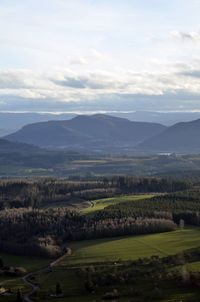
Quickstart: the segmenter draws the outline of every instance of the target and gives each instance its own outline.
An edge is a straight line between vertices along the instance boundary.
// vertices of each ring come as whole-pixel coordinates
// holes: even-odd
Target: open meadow
[[[48,266],[51,261],[51,259],[39,257],[31,256],[20,256],[9,254],[4,253],[0,253],[0,257],[3,261],[3,263],[7,266],[21,267],[25,268],[28,272],[34,271],[42,268]]]
[[[82,241],[71,243],[70,246],[72,250],[72,254],[70,257],[66,257],[64,261],[59,264],[62,265],[82,265],[90,263],[100,263],[111,262],[120,260],[124,261],[131,260],[135,260],[139,258],[150,257],[153,255],[157,255],[162,257],[182,252],[182,251],[200,246],[200,228],[186,228],[182,230],[179,229],[175,231],[158,234],[122,237]]]
[[[151,198],[155,196],[155,194],[141,194],[139,195],[135,195],[119,196],[110,198],[106,198],[97,200],[91,202],[91,206],[83,209],[81,212],[81,213],[86,214],[93,213],[93,212],[101,210],[107,207],[107,206],[114,205],[125,202],[138,201]]]

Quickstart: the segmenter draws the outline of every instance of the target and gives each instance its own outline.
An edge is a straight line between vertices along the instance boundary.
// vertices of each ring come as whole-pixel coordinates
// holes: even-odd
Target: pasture
[[[6,266],[23,267],[28,271],[34,271],[47,266],[51,261],[51,259],[42,258],[38,257],[28,256],[22,256],[14,255],[10,254],[0,253],[0,257],[3,261],[3,262]]]
[[[81,213],[86,214],[92,213],[96,211],[101,210],[107,207],[108,206],[117,204],[125,202],[138,201],[146,199],[149,199],[155,196],[156,195],[150,194],[142,194],[138,195],[129,195],[114,197],[110,198],[106,198],[97,200],[91,202],[91,206],[82,210]]]
[[[120,260],[124,261],[133,260],[140,258],[149,257],[153,255],[164,256],[176,254],[188,249],[200,246],[200,228],[185,228],[184,230],[175,230],[177,231],[156,234],[110,238],[75,242],[70,244],[72,250],[72,254],[70,257],[66,257],[59,265],[79,265],[93,263],[100,263],[111,262]]]

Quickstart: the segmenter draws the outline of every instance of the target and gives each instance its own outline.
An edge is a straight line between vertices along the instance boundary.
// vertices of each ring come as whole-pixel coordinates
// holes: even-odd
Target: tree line
[[[121,177],[104,178],[99,180],[83,181],[71,181],[63,179],[44,178],[38,179],[10,179],[0,180],[0,209],[28,207],[37,208],[48,205],[52,203],[58,203],[63,202],[67,205],[75,200],[86,201],[115,196],[122,194],[157,192],[174,192],[184,190],[188,190],[192,185],[191,183],[185,180],[184,181],[170,178],[148,177],[135,177],[127,176],[129,177],[119,176]]]
[[[176,226],[171,219],[159,218],[148,218],[140,217],[134,218],[130,217],[108,219],[104,219],[96,221],[93,217],[82,216],[76,212],[61,208],[55,209],[37,210],[39,209],[12,209],[0,211],[0,250],[7,252],[21,254],[53,257],[57,257],[66,251],[63,247],[69,247],[72,240],[81,240],[97,238],[101,238],[115,236],[144,234],[170,231],[174,230]]]

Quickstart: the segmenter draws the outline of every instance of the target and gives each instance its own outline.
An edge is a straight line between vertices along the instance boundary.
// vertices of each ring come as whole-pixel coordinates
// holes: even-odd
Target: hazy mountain
[[[44,113],[46,114],[36,113],[8,113],[0,112],[0,137],[7,135],[14,132],[19,129],[26,125],[31,123],[42,122],[52,120],[65,120],[70,119],[76,115],[74,114],[50,114]]]
[[[160,151],[181,152],[200,152],[200,119],[190,122],[178,123],[164,130],[163,132],[152,138],[148,139],[139,145],[138,148],[142,150]]]
[[[116,148],[120,149],[132,147],[148,138],[156,135],[163,131],[166,127],[160,124],[155,123],[135,122],[128,121],[130,120],[100,114],[89,116],[78,116],[70,120],[64,121],[52,121],[32,124],[25,126],[20,130],[6,137],[9,141],[15,141],[27,143],[43,147],[56,148],[73,148],[98,149],[103,150]]]
[[[141,111],[131,112],[131,111],[126,113],[122,112],[118,112],[110,113],[112,115],[119,117],[126,118],[132,121],[149,122],[160,123],[167,126],[171,126],[179,122],[187,122],[195,120],[200,118],[200,112],[166,112],[146,111]]]
[[[33,154],[38,152],[39,150],[40,152],[40,148],[23,143],[13,142],[4,139],[0,139],[0,154],[7,153],[5,154],[17,153],[21,153],[28,154],[33,153]]]
[[[48,113],[8,113],[0,112],[0,137],[13,133],[22,128],[23,126],[34,123],[50,121],[55,120],[68,120],[78,115],[75,113],[54,114]],[[179,122],[185,122],[194,120],[200,118],[200,112],[163,112],[139,111],[133,112],[131,111],[126,113],[124,112],[111,112],[105,113],[109,115],[128,119],[132,121],[158,123],[169,126]]]
[[[29,175],[29,173],[37,173],[47,175],[51,175],[52,171],[57,172],[57,165],[61,166],[65,163],[72,160],[79,159],[84,159],[85,155],[81,155],[77,152],[65,151],[57,151],[41,149],[38,147],[33,146],[22,143],[15,142],[11,142],[0,138],[0,177],[4,176],[17,175]]]

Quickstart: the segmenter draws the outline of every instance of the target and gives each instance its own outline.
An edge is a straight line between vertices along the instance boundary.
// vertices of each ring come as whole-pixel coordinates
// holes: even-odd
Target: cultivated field
[[[23,267],[28,271],[34,271],[47,266],[51,261],[51,259],[47,259],[38,257],[26,256],[19,256],[2,253],[0,253],[0,257],[3,261],[6,266]]]
[[[128,202],[147,199],[151,198],[155,195],[151,194],[142,194],[140,195],[133,195],[121,196],[117,197],[107,198],[96,200],[91,202],[91,206],[82,210],[82,213],[85,214],[91,213],[96,211],[101,210],[107,207],[107,206],[114,205],[119,203]]]
[[[73,252],[72,256],[64,258],[66,259],[60,265],[77,265],[87,263],[92,263],[113,261],[122,260],[134,260],[140,258],[149,257],[153,255],[165,256],[175,254],[188,249],[200,246],[200,228],[185,228],[187,229],[177,231],[158,234],[145,235],[137,236],[133,236],[104,239],[82,241],[78,242],[71,243],[70,248],[71,246]]]

